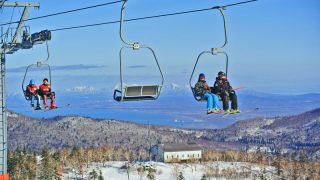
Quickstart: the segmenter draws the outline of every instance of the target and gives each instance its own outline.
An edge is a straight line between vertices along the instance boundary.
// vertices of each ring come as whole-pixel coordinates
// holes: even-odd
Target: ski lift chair
[[[26,69],[22,83],[22,89],[24,96],[27,101],[31,101],[31,97],[29,93],[27,91],[25,82],[26,80],[27,75],[30,70],[31,67],[36,67],[38,68],[43,67],[47,67],[49,75],[48,80],[51,85],[51,68],[49,64],[47,62],[49,59],[50,55],[49,48],[47,40],[46,41],[47,57],[45,61],[39,61],[35,64],[30,64]],[[41,101],[43,99],[41,95],[40,98]],[[49,96],[48,96],[49,98],[51,97]],[[54,93],[53,91],[52,93]]]
[[[192,85],[191,82],[193,78],[198,62],[202,55],[206,54],[210,54],[215,55],[222,54],[225,56],[226,64],[226,75],[227,77],[228,69],[228,56],[226,52],[222,51],[223,48],[227,45],[228,41],[227,31],[226,20],[224,13],[225,8],[223,7],[218,8],[218,9],[223,19],[224,29],[224,33],[225,39],[224,43],[221,47],[217,48],[213,48],[209,51],[205,51],[201,52],[198,56],[195,64],[189,81],[189,85],[193,95],[195,99],[195,100],[200,102],[202,101],[206,101],[206,99],[196,94],[195,89]],[[220,96],[218,96],[219,98],[219,100],[221,100]]]
[[[196,94],[195,89],[192,85],[191,82],[192,84],[192,78],[193,80],[195,70],[197,66],[198,62],[202,55],[206,54],[210,54],[214,55],[223,54],[225,56],[226,66],[225,73],[226,71],[226,75],[227,77],[228,69],[228,56],[226,52],[222,51],[221,52],[219,48],[212,48],[212,50],[210,51],[204,51],[201,53],[199,55],[193,69],[191,76],[189,80],[189,85],[192,91],[194,97],[196,101],[203,101],[207,100],[202,97]],[[220,98],[219,96],[219,100],[221,100]]]
[[[119,53],[120,59],[120,76],[121,88],[120,90],[116,89],[114,90],[113,99],[119,102],[128,101],[135,101],[152,100],[156,100],[159,96],[163,85],[164,79],[161,69],[154,51],[151,47],[140,45],[138,42],[130,43],[124,40],[123,35],[123,27],[124,11],[127,1],[128,0],[124,0],[121,10],[120,24],[120,28],[119,35],[120,33],[120,38],[125,45],[125,46],[121,48]],[[130,48],[128,49],[138,50],[142,48],[149,50],[152,54],[154,59],[156,62],[159,72],[161,76],[161,83],[159,84],[147,85],[135,85],[131,86],[129,85],[125,85],[123,81],[123,50],[126,48]]]

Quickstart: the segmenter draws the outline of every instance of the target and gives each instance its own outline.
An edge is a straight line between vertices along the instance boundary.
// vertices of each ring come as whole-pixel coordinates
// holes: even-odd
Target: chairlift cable
[[[141,20],[157,18],[171,16],[186,14],[195,13],[200,12],[207,11],[215,9],[224,8],[228,7],[242,4],[247,3],[253,2],[259,0],[249,0],[251,1],[247,1],[236,3],[223,6],[216,6],[208,8],[194,10],[178,12],[174,13],[170,13],[157,15],[141,17],[129,19],[124,20],[124,22],[136,21]],[[82,25],[69,27],[53,29],[49,31],[61,31],[66,30],[83,28],[96,26],[113,24],[118,23],[120,23],[119,19],[115,21],[105,22],[92,24]]]
[[[85,7],[71,10],[55,13],[41,16],[37,17],[31,18],[24,20],[25,21],[23,22],[28,21],[39,19],[46,18],[48,17],[60,15],[74,12],[85,10],[99,7],[113,4],[119,3],[123,1],[124,0],[117,0],[119,1],[115,1],[101,4],[90,6]],[[10,24],[11,23],[3,23],[5,24],[0,24],[0,26],[2,26]],[[11,22],[14,23],[18,23],[21,21],[14,21],[16,22]]]
[[[245,1],[236,3],[230,4],[223,6],[218,6],[214,8],[220,8],[220,7],[224,8],[238,5],[249,3],[254,2],[259,0],[248,0],[250,1]]]
[[[124,20],[124,22],[126,22],[142,20],[156,18],[164,17],[169,16],[171,16],[185,14],[198,12],[212,10],[212,7],[203,9],[187,11],[182,12],[172,13],[157,15],[142,17],[135,18],[129,19]],[[76,26],[63,28],[55,29],[49,31],[58,31],[74,29],[89,27],[95,26],[106,25],[118,23],[120,23],[120,21],[118,20],[114,21],[100,23],[92,24]]]

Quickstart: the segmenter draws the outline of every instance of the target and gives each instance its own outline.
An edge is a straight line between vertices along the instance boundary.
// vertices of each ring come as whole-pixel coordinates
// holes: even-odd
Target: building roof
[[[160,146],[163,150],[164,152],[168,152],[185,151],[198,151],[203,149],[198,145],[196,144],[165,144]]]

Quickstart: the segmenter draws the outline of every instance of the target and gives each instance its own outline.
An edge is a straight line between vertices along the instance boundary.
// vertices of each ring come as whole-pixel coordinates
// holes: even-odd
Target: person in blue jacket
[[[202,72],[201,74],[200,72],[198,81],[195,85],[195,92],[196,96],[200,96],[202,98],[207,100],[207,114],[215,113],[219,113],[223,111],[219,109],[218,103],[219,101],[218,96],[210,92],[210,88],[208,84],[207,84],[205,80],[205,76]]]

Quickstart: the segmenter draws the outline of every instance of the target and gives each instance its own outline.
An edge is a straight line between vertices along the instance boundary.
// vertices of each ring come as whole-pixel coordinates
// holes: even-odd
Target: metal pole
[[[10,179],[9,178],[7,174],[7,125],[6,104],[5,81],[5,66],[6,58],[5,56],[7,48],[7,44],[5,44],[9,42],[4,42],[3,36],[1,41],[2,41],[0,45],[0,52],[1,60],[0,69],[1,73],[0,82],[0,117],[0,178]],[[14,45],[14,46],[8,48],[9,52],[14,48],[20,48],[19,46],[15,46],[19,43],[19,36],[25,20],[27,18],[29,10],[29,7],[39,7],[39,3],[30,3],[8,2],[2,2],[1,6],[6,7],[24,7],[24,10],[18,25],[14,36],[11,42],[10,41],[10,45]]]
[[[1,53],[1,75],[0,84],[1,88],[0,89],[1,93],[0,108],[1,106],[0,125],[0,140],[1,138],[0,147],[0,174],[7,174],[7,121],[6,110],[6,106],[5,101],[6,103],[5,94],[5,52],[3,53]]]
[[[150,130],[150,123],[148,118],[148,134],[149,148],[149,163],[151,163],[151,143]]]

